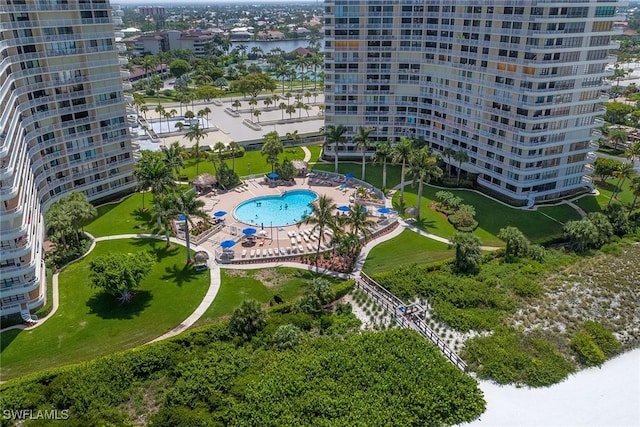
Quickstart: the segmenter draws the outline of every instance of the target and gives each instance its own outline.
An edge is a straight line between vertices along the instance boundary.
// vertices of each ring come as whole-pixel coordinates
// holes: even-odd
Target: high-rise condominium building
[[[326,125],[345,125],[352,136],[359,127],[375,128],[374,139],[424,138],[436,152],[449,148],[466,151],[471,159],[461,167],[477,175],[479,184],[504,196],[524,203],[564,196],[590,184],[599,132],[593,129],[603,124],[597,117],[603,113],[602,101],[607,98],[607,64],[616,60],[608,51],[618,46],[611,41],[619,1],[613,0],[483,0],[464,1],[450,0],[326,0],[325,29],[326,75]],[[352,146],[347,146],[339,154],[354,155]],[[334,156],[330,146],[326,154]]]
[[[42,261],[44,231],[43,214],[51,203],[72,191],[84,192],[90,200],[102,199],[131,188],[135,184],[132,177],[133,161],[129,131],[127,126],[120,71],[114,44],[114,34],[109,3],[105,0],[7,0],[0,3],[0,198],[2,202],[0,209],[0,314],[4,315],[32,309],[43,303],[46,286]]]

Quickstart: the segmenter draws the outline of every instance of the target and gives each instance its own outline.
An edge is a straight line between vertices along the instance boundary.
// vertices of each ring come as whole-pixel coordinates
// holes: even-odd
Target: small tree
[[[143,252],[134,254],[116,253],[111,253],[98,257],[90,262],[90,277],[92,286],[103,289],[106,292],[115,295],[119,295],[118,299],[122,302],[128,302],[132,299],[134,295],[132,291],[140,286],[140,283],[150,270],[153,260],[149,255]]]
[[[578,252],[586,251],[584,250],[595,245],[599,238],[599,232],[595,225],[590,221],[584,218],[583,220],[569,221],[564,225],[564,234],[569,240],[573,248]]]
[[[510,226],[499,230],[498,238],[506,242],[505,255],[505,260],[510,261],[519,256],[525,256],[528,252],[530,242],[518,228]]]
[[[277,349],[282,350],[289,349],[295,347],[301,340],[302,334],[299,328],[292,324],[287,324],[279,326],[273,336],[273,342]]]
[[[615,159],[603,158],[598,158],[595,163],[595,172],[600,178],[603,183],[606,183],[607,179],[614,175],[615,172],[619,170],[623,163]]]
[[[266,326],[266,313],[260,304],[254,300],[244,300],[240,307],[236,308],[233,313],[229,322],[229,329],[231,333],[243,340],[248,341]]]
[[[479,271],[482,259],[482,255],[480,247],[480,242],[477,236],[470,233],[462,233],[458,232],[454,234],[452,241],[456,253],[455,258],[455,266],[458,271],[465,273],[475,273]]]
[[[265,135],[264,143],[261,149],[261,154],[265,156],[267,163],[271,164],[272,168],[272,172],[274,172],[278,161],[278,157],[280,153],[282,153],[284,149],[279,136],[276,131],[272,131]]]

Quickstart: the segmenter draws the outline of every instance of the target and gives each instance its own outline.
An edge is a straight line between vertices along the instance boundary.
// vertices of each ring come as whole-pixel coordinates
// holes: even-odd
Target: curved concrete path
[[[311,153],[309,149],[305,146],[300,146],[300,147],[305,154],[303,161],[309,163],[309,162],[311,158]]]

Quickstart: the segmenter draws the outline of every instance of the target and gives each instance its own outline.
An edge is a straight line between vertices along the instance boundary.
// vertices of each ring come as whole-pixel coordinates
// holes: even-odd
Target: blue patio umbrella
[[[227,249],[225,248],[230,248],[234,246],[236,242],[233,240],[225,240],[220,243],[220,245],[221,247]]]
[[[271,179],[276,179],[280,176],[277,173],[273,172],[268,175],[268,177]]]
[[[342,205],[337,208],[339,211],[346,212],[350,211],[350,207],[345,205]]]
[[[351,173],[348,173],[343,176],[346,176],[344,177],[348,179],[355,178],[355,175]]]
[[[382,214],[387,214],[391,213],[391,209],[386,207],[382,207],[384,208],[378,208],[377,211]]]
[[[225,211],[220,210],[222,211],[216,211],[213,215],[216,217],[221,217],[226,215],[228,213]]]
[[[185,221],[186,220],[186,216],[183,214],[182,213],[179,217],[180,222],[181,221]]]
[[[245,235],[251,235],[256,234],[257,230],[254,228],[246,228],[242,230],[242,233]]]

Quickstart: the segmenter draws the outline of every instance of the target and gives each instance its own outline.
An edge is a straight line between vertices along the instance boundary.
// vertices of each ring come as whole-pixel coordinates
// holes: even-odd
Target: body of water
[[[238,220],[244,223],[262,227],[294,225],[299,222],[311,213],[311,207],[308,205],[318,198],[317,193],[307,190],[293,190],[285,193],[279,196],[264,196],[251,199],[244,202],[237,206],[234,212],[234,217]]]

